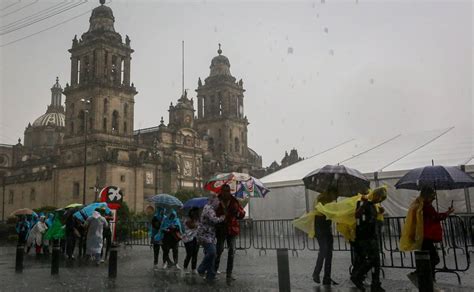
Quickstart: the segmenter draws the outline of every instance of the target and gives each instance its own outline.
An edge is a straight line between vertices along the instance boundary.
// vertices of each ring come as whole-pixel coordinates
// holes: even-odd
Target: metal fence
[[[316,239],[311,239],[304,233],[294,227],[290,218],[285,220],[244,220],[240,221],[241,230],[240,234],[236,239],[236,250],[246,250],[253,248],[260,251],[259,253],[285,248],[292,251],[293,255],[298,256],[298,252],[303,250],[318,251],[319,247]],[[442,222],[443,234],[443,240],[438,245],[441,262],[438,266],[437,272],[453,273],[461,280],[457,272],[467,271],[470,266],[470,257],[469,248],[473,247],[474,237],[474,216],[451,216]],[[399,242],[405,219],[404,217],[387,217],[380,226],[380,243],[381,265],[384,268],[415,269],[415,260],[413,252],[400,252]],[[118,238],[127,246],[139,245],[150,245],[149,230],[150,222],[126,222],[118,232]],[[351,251],[351,245],[334,229],[334,251]]]

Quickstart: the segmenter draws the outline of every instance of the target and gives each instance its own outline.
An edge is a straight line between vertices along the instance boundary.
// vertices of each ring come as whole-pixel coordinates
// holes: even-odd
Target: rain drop
[[[324,30],[325,33],[328,33],[328,27],[325,27]]]
[[[319,14],[320,13],[316,14],[316,18],[319,18]]]
[[[374,79],[372,77],[370,80],[371,85],[372,84],[374,84]]]
[[[334,51],[332,48],[329,52],[330,55],[334,56]]]
[[[330,122],[331,127],[332,126],[334,126],[334,121],[332,119]]]
[[[288,47],[287,53],[289,54],[293,54],[293,48],[292,47]]]
[[[217,33],[218,31],[217,26],[214,27],[214,32]]]
[[[321,3],[324,4],[325,4],[325,0],[321,0]]]
[[[275,140],[276,145],[277,144],[279,144],[279,139],[277,137]]]

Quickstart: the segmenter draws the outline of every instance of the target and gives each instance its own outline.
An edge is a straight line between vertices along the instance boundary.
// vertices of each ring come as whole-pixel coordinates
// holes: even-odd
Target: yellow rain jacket
[[[407,251],[420,250],[422,246],[423,238],[423,204],[424,200],[420,197],[419,197],[411,204],[406,217],[405,223],[402,230],[402,234],[400,240],[400,251]]]
[[[314,209],[308,213],[306,213],[299,218],[292,221],[293,225],[293,226],[298,229],[299,229],[308,234],[309,238],[314,238],[315,236],[315,228],[314,224],[315,220],[315,216],[319,216],[323,215],[323,214],[316,210],[317,203],[318,204],[325,203],[330,201],[334,199],[329,198],[329,196],[323,193],[319,195],[317,200],[315,200],[314,205]]]
[[[364,196],[360,194],[355,196],[345,199],[339,202],[335,202],[328,204],[324,205],[318,204],[316,209],[323,214],[330,220],[336,223],[336,228],[338,232],[342,234],[346,240],[350,241],[354,241],[356,236],[356,221],[355,214],[358,200],[359,202],[362,198]],[[383,213],[380,210],[382,205],[378,204],[375,204],[378,213],[377,220],[383,221],[384,219]],[[378,189],[371,190],[367,196],[368,201],[372,201],[374,194],[374,192],[380,188],[376,188]],[[382,188],[384,188],[386,193],[386,188],[384,185]]]
[[[316,215],[324,215],[327,219],[336,223],[336,229],[349,241],[355,240],[356,219],[355,214],[357,202],[360,201],[363,195],[358,195],[347,198],[338,202],[332,202],[324,205],[320,202],[316,203],[315,210],[305,214],[301,217],[293,221],[293,225],[297,228],[307,233],[310,238],[315,237],[314,224],[314,219]],[[384,220],[383,214],[378,212],[377,220]],[[373,194],[372,190],[368,195],[368,199],[372,201]],[[381,207],[380,204],[376,204],[377,211]]]

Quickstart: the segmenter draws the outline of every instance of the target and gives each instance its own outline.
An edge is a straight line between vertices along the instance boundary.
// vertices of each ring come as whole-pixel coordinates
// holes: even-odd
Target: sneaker
[[[216,272],[217,275],[220,275],[221,273],[218,269]]]
[[[330,279],[323,279],[323,285],[338,285],[338,283],[333,280],[329,278]]]
[[[163,265],[163,269],[167,269],[168,268],[168,264],[166,261]]]
[[[104,263],[105,261],[106,260],[102,259],[101,258],[100,263]]]
[[[183,272],[186,274],[190,274],[191,273],[189,269],[187,268],[183,268]]]
[[[362,281],[359,279],[353,276],[350,277],[351,280],[355,285],[358,289],[364,292],[365,292],[365,286],[364,286]]]
[[[226,280],[230,281],[234,281],[237,279],[231,275],[233,274],[227,274],[226,279]]]
[[[190,272],[194,275],[198,274],[198,273],[196,269],[194,269]]]
[[[414,286],[418,288],[418,276],[416,272],[412,272],[408,274],[407,275],[408,279],[412,282]]]
[[[181,270],[181,267],[177,264],[175,264],[175,267],[177,270]]]

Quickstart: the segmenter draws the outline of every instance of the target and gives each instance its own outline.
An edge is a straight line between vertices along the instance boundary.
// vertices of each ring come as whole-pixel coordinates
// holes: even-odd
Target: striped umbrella
[[[240,198],[253,197],[264,197],[270,190],[266,188],[262,182],[256,178],[244,173],[230,172],[232,173],[221,173],[208,180],[204,187],[204,189],[211,191],[215,193],[219,194],[221,189],[222,185],[227,184],[231,187],[231,193],[236,197]]]
[[[343,165],[327,165],[322,168],[316,170],[310,173],[303,178],[304,183],[306,188],[321,193],[327,191],[329,187],[336,187],[338,196],[350,197],[359,193],[364,193],[370,188],[370,181],[361,173],[358,170],[352,169]]]
[[[182,207],[183,205],[183,203],[177,198],[171,195],[167,194],[157,194],[159,195],[155,195],[147,200],[150,202],[152,202],[156,204],[157,205],[162,205],[173,206]]]

